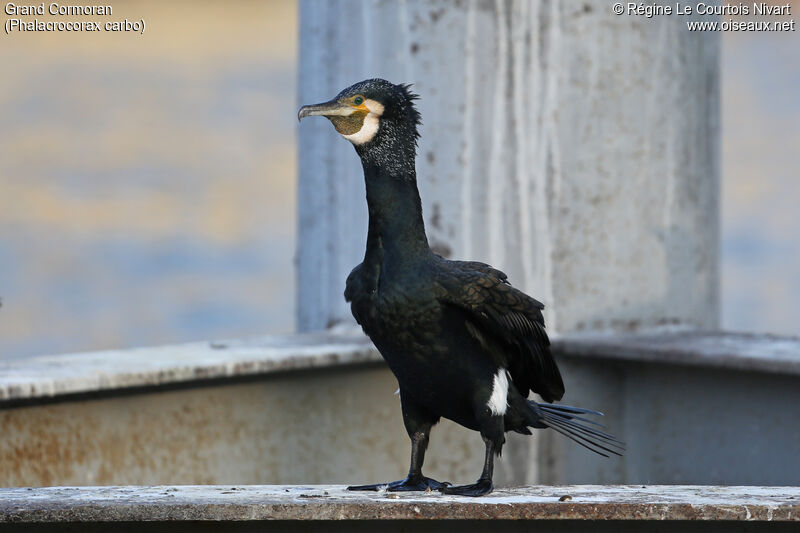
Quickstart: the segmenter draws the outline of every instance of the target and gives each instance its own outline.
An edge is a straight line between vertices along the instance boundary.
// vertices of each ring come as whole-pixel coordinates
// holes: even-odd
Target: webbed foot
[[[491,493],[493,489],[492,479],[480,479],[475,483],[470,485],[452,486],[446,486],[440,489],[443,494],[458,495],[474,497],[482,496]]]
[[[390,492],[405,491],[417,491],[438,490],[442,490],[451,485],[447,482],[440,482],[430,478],[422,476],[414,478],[408,478],[401,480],[388,483],[373,484],[369,485],[348,486],[346,490],[355,491],[377,491],[385,489]]]

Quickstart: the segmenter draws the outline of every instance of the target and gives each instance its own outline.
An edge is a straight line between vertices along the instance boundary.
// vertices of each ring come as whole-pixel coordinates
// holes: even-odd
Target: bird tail
[[[601,412],[563,405],[544,403],[538,403],[527,400],[534,413],[538,415],[536,423],[531,425],[535,427],[548,427],[569,438],[587,449],[605,457],[609,457],[608,453],[620,456],[625,449],[624,443],[597,428],[606,428],[602,425],[581,415],[587,415],[604,416]]]

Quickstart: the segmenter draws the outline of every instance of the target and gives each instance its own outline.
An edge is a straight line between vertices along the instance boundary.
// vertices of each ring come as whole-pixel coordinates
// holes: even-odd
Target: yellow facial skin
[[[380,124],[379,120],[384,111],[384,106],[376,100],[368,99],[360,94],[340,100],[333,100],[319,104],[303,106],[298,113],[298,120],[310,116],[324,116],[332,122],[337,132],[355,145],[361,145],[371,141],[378,132]]]
[[[365,118],[370,110],[365,106],[366,99],[361,95],[356,95],[341,103],[354,109],[351,114],[347,115],[330,116],[329,118],[333,124],[337,132],[343,135],[351,135],[360,131],[363,125]],[[360,104],[356,103],[360,98]]]

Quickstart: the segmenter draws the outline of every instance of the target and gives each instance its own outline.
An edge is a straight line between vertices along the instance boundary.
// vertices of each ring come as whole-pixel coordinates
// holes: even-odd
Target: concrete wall
[[[604,410],[609,430],[626,442],[625,458],[605,458],[594,455],[551,432],[542,433],[539,460],[540,482],[556,484],[586,483],[762,485],[797,485],[800,478],[800,462],[797,457],[800,438],[797,407],[800,403],[800,376],[646,363],[578,360],[566,360],[562,366],[569,390],[565,403],[597,407]]]
[[[29,361],[27,367],[0,366],[0,417],[0,486],[155,484],[287,484],[383,482],[402,478],[408,466],[409,444],[402,425],[396,380],[374,353],[349,339],[330,336],[298,337],[294,351],[287,338],[209,346],[201,343],[174,347],[173,368],[150,366],[153,359],[168,360],[168,346],[119,355],[117,366],[97,366],[103,358],[87,354]],[[554,349],[564,371],[567,392],[564,403],[604,410],[609,431],[628,443],[624,458],[603,458],[550,431],[536,431],[532,437],[510,434],[502,458],[496,463],[496,487],[529,484],[532,471],[540,484],[679,484],[796,485],[800,472],[796,454],[800,436],[796,405],[800,404],[800,339],[686,332],[653,335],[576,336],[555,340]],[[435,478],[460,483],[472,482],[482,466],[483,445],[478,435],[445,420],[434,429],[424,471]],[[48,381],[60,371],[73,393],[49,398],[47,392],[66,388]],[[69,381],[79,370],[100,380]],[[203,376],[200,380],[184,381],[187,375]],[[81,383],[86,392],[75,396]]]
[[[407,471],[409,446],[401,418],[396,379],[380,364],[276,374],[261,380],[160,392],[126,394],[98,399],[80,399],[35,406],[0,409],[0,487],[17,486],[143,484],[189,484],[364,483],[402,479]],[[426,467],[426,473],[465,483],[478,475],[483,459],[483,444],[479,436],[449,422],[436,428]]]
[[[302,0],[301,4],[299,102],[310,103],[328,99],[350,84],[371,76],[415,84],[423,119],[417,169],[429,239],[435,249],[448,257],[487,261],[506,271],[513,283],[545,302],[551,331],[627,329],[670,323],[683,323],[709,328],[718,325],[719,107],[719,33],[686,31],[686,17],[638,17],[613,15],[609,5],[573,2],[484,1],[464,2],[410,0],[405,2]],[[367,226],[363,179],[356,153],[325,121],[308,121],[299,128],[299,171],[298,327],[305,332],[353,320],[341,296],[345,277],[362,256]]]

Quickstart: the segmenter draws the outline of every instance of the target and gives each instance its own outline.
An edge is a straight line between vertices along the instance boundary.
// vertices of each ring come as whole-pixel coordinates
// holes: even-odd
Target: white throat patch
[[[498,370],[493,379],[493,387],[491,395],[487,403],[487,405],[493,415],[504,415],[507,409],[508,383],[507,370],[501,367]]]
[[[379,127],[379,119],[382,115],[384,111],[384,106],[375,100],[368,99],[363,103],[369,112],[365,117],[361,128],[358,132],[342,136],[356,145],[360,145],[368,142],[372,140],[378,131]]]

